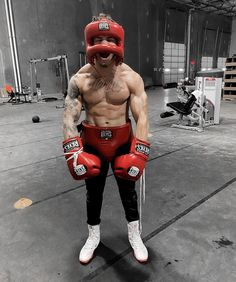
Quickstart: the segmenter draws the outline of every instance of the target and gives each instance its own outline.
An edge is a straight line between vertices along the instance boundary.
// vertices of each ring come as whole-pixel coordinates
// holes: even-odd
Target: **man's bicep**
[[[136,121],[136,123],[140,116],[144,114],[145,116],[147,113],[147,96],[145,91],[141,91],[143,92],[136,94],[138,93],[131,94],[130,105],[131,111],[133,116]]]
[[[147,96],[144,88],[144,84],[142,79],[140,75],[136,74],[133,76],[132,83],[130,101],[130,106],[132,114],[135,120],[137,121],[137,120],[141,114],[146,113],[147,109]]]
[[[72,137],[78,134],[77,128],[76,126],[78,121],[80,117],[82,106],[81,95],[79,89],[72,79],[71,80],[68,87],[68,91],[67,95],[65,99],[65,103],[63,121],[63,127],[64,137],[67,138]]]
[[[141,77],[136,75],[136,79],[134,87],[130,97],[130,106],[133,117],[136,123],[136,129],[135,134],[136,138],[140,139],[141,140],[147,140],[148,136],[149,125],[148,118],[147,99],[147,95],[145,91],[143,81]]]
[[[82,106],[82,99],[80,91],[78,86],[74,77],[72,77],[69,83],[68,88],[67,95],[65,101],[65,112],[69,115],[73,116],[74,118],[78,118],[78,114],[80,117],[80,114]]]
[[[79,88],[77,84],[75,76],[74,76],[70,79],[67,92],[67,97],[68,95],[71,99],[75,99],[80,97],[81,96]]]
[[[68,117],[72,116],[74,120],[78,120],[80,116],[82,106],[81,99],[77,98],[72,99],[70,96],[67,96],[65,99],[64,115],[68,116]]]

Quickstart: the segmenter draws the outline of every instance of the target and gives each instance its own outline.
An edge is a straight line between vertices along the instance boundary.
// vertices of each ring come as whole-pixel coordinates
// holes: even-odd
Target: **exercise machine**
[[[212,104],[214,108],[213,111],[214,111],[212,121],[211,119],[211,124],[219,124],[220,122],[220,108],[222,92],[222,83],[224,72],[220,69],[214,69],[206,71],[201,71],[197,72],[196,79],[196,89],[197,89],[203,92],[203,96],[207,99],[205,100],[208,101]]]
[[[4,86],[4,89],[7,94],[9,98],[10,99],[6,102],[3,103],[12,103],[14,106],[14,104],[31,103],[31,98],[30,91],[29,87],[25,86],[21,86],[21,92],[16,91],[8,84]]]
[[[37,97],[37,102],[39,102],[42,100],[40,84],[38,81],[37,74],[37,64],[40,63],[51,61],[56,61],[57,65],[56,66],[56,71],[58,76],[60,76],[61,80],[61,84],[62,92],[64,95],[64,99],[66,95],[66,91],[63,91],[63,89],[67,89],[67,88],[69,81],[69,75],[68,64],[67,55],[58,55],[58,56],[47,58],[32,59],[28,62],[30,62],[30,67],[31,87],[31,94],[32,98],[35,94]],[[63,77],[64,75],[65,73],[65,77]],[[66,85],[64,85],[65,83],[66,81]]]
[[[81,68],[87,63],[86,54],[84,51],[79,51],[79,68]]]
[[[161,118],[165,118],[176,115],[179,117],[177,123],[172,124],[171,127],[202,132],[203,132],[205,127],[213,124],[214,117],[213,112],[214,114],[214,108],[212,103],[206,97],[201,90],[192,90],[196,87],[193,85],[186,85],[182,82],[178,84],[177,91],[177,97],[178,101],[174,102],[167,103],[166,106],[171,108],[172,110],[161,113],[160,116]]]

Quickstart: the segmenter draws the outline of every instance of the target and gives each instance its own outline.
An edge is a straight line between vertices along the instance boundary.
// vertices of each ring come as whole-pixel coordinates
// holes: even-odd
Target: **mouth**
[[[109,58],[107,57],[111,54],[106,52],[102,52],[98,54],[101,56],[99,57],[104,58]]]

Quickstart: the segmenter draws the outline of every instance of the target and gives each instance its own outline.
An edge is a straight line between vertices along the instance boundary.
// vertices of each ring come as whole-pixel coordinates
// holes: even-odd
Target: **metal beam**
[[[173,0],[176,2],[181,4],[185,4],[185,5],[195,9],[207,12],[210,12],[214,14],[222,15],[231,17],[236,16],[236,3],[235,1],[225,0]],[[209,9],[212,8],[213,10]]]

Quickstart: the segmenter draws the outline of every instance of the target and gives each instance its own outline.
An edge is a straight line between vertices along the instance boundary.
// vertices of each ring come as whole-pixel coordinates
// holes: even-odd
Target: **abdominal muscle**
[[[108,85],[102,84],[97,84],[98,80],[90,79],[87,81],[89,82],[84,84],[89,86],[83,88],[83,101],[85,108],[86,118],[85,122],[91,125],[102,127],[109,127],[120,126],[126,124],[128,120],[128,109],[130,93],[126,83],[122,80],[120,76],[116,76]],[[96,85],[97,87],[93,86]]]
[[[86,107],[86,118],[85,122],[91,125],[102,127],[111,127],[124,125],[128,120],[127,100],[125,103],[121,105],[115,105],[109,104],[104,101],[96,105]]]

